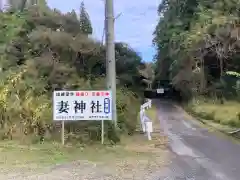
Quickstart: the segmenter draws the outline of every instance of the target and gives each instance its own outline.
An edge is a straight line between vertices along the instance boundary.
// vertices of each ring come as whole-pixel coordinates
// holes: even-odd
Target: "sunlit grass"
[[[153,107],[147,110],[146,113],[147,115],[151,120],[153,124],[152,143],[154,143],[156,147],[163,147],[163,148],[167,147],[168,141],[167,135],[163,134],[161,127],[160,121],[158,115],[157,109],[154,105]]]
[[[212,120],[213,122],[218,123],[224,125],[228,125],[234,127],[240,127],[240,104],[239,102],[231,101],[227,101],[223,104],[218,103],[214,101],[195,101],[195,103],[191,103],[188,107],[190,108],[193,113],[201,118],[208,120]]]
[[[138,160],[155,161],[156,157],[160,157],[160,161],[164,162],[167,158],[165,149],[156,147],[156,142],[160,139],[155,139],[152,141],[148,141],[147,137],[143,134],[137,132],[131,136],[127,136],[125,135],[121,137],[121,143],[114,145],[101,145],[100,143],[96,143],[93,145],[84,146],[80,144],[78,145],[68,145],[62,146],[61,144],[52,142],[46,142],[43,144],[21,144],[17,141],[0,141],[0,167],[7,168],[25,168],[40,169],[70,162],[77,160],[87,160],[93,162],[100,162],[114,164],[120,161]],[[160,133],[156,136],[159,137]]]

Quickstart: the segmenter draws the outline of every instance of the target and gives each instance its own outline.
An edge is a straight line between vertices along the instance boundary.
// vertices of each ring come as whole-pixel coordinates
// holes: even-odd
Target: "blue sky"
[[[122,12],[122,15],[116,20],[115,27],[115,41],[121,41],[126,42],[138,52],[140,53],[144,61],[151,61],[155,52],[154,48],[152,45],[152,34],[157,22],[157,7],[160,0],[114,0],[115,6],[114,4],[115,16]],[[104,0],[85,0],[84,2],[87,10],[90,16],[91,20],[94,30],[93,36],[98,39],[102,39],[104,20]],[[64,12],[70,11],[73,9],[79,11],[81,0],[70,0],[66,1],[54,0],[48,0],[48,3],[51,8],[56,8]]]

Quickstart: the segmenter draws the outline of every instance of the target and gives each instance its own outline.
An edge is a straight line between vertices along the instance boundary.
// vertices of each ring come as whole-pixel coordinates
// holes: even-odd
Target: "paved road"
[[[170,141],[170,148],[173,155],[171,164],[164,171],[159,180],[240,180],[240,145],[233,142],[226,137],[217,135],[210,132],[202,127],[194,120],[189,120],[184,113],[184,112],[169,102],[158,102],[157,104],[159,117],[161,125],[164,129],[165,134],[169,135]]]

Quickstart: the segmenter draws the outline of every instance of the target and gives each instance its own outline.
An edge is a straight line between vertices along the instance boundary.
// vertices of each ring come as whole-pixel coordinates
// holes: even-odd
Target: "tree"
[[[47,8],[47,4],[46,0],[27,0],[26,6],[29,7],[34,6],[32,5],[36,5],[42,8]]]
[[[29,6],[22,12],[16,11],[0,13],[0,21],[4,26],[0,26],[0,108],[1,118],[0,124],[4,125],[4,131],[8,131],[14,124],[24,130],[24,135],[35,134],[43,137],[45,131],[58,132],[58,125],[52,122],[52,91],[59,89],[80,90],[105,89],[105,47],[99,42],[90,38],[85,34],[79,31],[80,22],[73,13],[64,14],[57,10],[51,10],[49,7],[44,9],[39,6]],[[119,82],[117,89],[118,126],[125,132],[130,133],[134,132],[138,121],[137,116],[139,109],[141,96],[137,96],[138,90],[142,88],[141,84],[135,79],[140,79],[138,68],[142,63],[141,57],[132,49],[123,43],[116,46],[116,51],[118,63],[117,70],[117,74]],[[72,135],[76,136],[79,142],[83,142],[87,134],[88,139],[98,140],[100,132],[99,123],[95,122],[79,122],[66,124],[66,131],[72,133],[66,134],[67,139],[71,139]],[[107,136],[110,138],[115,136],[110,133],[116,133],[109,130]],[[106,124],[106,129],[111,129],[111,124]],[[129,86],[125,87],[127,78]],[[79,133],[78,129],[85,129]]]
[[[24,7],[25,8],[27,1],[28,0],[18,0],[20,1],[12,0],[8,0],[8,5],[11,11],[23,11]]]
[[[0,0],[0,12],[2,12],[3,8],[2,10],[3,7],[2,0]]]
[[[79,15],[80,23],[80,31],[85,34],[92,34],[93,31],[90,19],[88,14],[85,8],[84,2],[82,2],[80,8],[80,17]]]
[[[46,0],[37,0],[37,4],[41,7],[47,7],[47,3]]]
[[[69,13],[67,14],[73,18],[73,19],[77,20],[78,19],[77,14],[75,11],[76,10],[73,10]]]
[[[235,0],[230,1],[222,0],[217,1],[191,0],[173,1],[175,0],[165,0],[160,3],[158,10],[160,18],[159,22],[156,27],[153,41],[157,49],[156,61],[156,81],[164,79],[174,80],[174,84],[178,87],[182,87],[181,90],[186,90],[186,87],[190,88],[189,93],[193,87],[194,89],[196,75],[201,77],[196,79],[200,80],[199,92],[206,93],[209,87],[219,80],[227,70],[230,70],[239,72],[239,61],[236,60],[239,55],[240,42],[239,35],[239,10],[240,6],[239,1]]]

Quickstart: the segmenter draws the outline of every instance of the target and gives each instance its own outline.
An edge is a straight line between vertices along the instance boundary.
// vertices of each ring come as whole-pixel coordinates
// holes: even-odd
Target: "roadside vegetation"
[[[223,104],[221,104],[215,100],[213,99],[202,99],[198,98],[197,100],[193,100],[185,106],[185,108],[189,113],[202,119],[203,120],[211,121],[214,123],[216,123],[233,128],[240,128],[240,103],[235,101],[227,101]]]
[[[85,159],[112,163],[113,167],[124,160],[133,166],[137,164],[136,160],[143,159],[144,166],[149,166],[149,162],[154,162],[161,164],[165,156],[162,150],[155,151],[148,149],[149,144],[143,135],[136,133],[139,122],[138,116],[140,105],[143,101],[143,89],[147,88],[148,82],[152,80],[152,72],[150,66],[144,63],[141,57],[127,43],[119,42],[115,43],[117,79],[117,98],[118,126],[116,130],[112,122],[105,122],[105,147],[101,146],[101,122],[95,121],[65,122],[65,147],[59,145],[61,134],[61,124],[52,120],[52,91],[57,90],[92,90],[105,89],[105,51],[105,45],[92,37],[93,28],[83,2],[80,7],[79,15],[74,10],[65,14],[56,9],[50,9],[45,0],[36,1],[8,1],[6,6],[0,12],[0,116],[0,148],[1,152],[0,159],[2,163],[0,169],[4,166],[19,167],[46,167],[46,165],[55,165],[68,161]],[[161,158],[156,162],[156,153]],[[132,158],[134,161],[129,163]]]
[[[153,147],[159,147],[164,149],[167,148],[168,140],[167,136],[163,132],[163,128],[160,123],[160,121],[158,115],[157,109],[154,105],[152,108],[146,110],[146,115],[151,119],[153,127],[152,139],[151,143],[155,146]]]
[[[222,0],[216,1],[192,0],[183,0],[178,2],[170,0],[164,0],[159,4],[158,12],[160,18],[155,30],[153,42],[157,48],[156,61],[156,74],[153,86],[157,85],[159,81],[170,80],[176,90],[180,91],[184,107],[192,114],[198,117],[218,124],[225,125],[235,128],[240,128],[240,66],[240,47],[239,10],[240,6],[239,1],[235,0],[231,1]]]
[[[17,138],[10,141],[0,141],[0,148],[1,154],[0,159],[1,163],[0,168],[23,168],[35,170],[38,169],[39,172],[43,171],[45,167],[53,167],[56,165],[60,165],[64,163],[73,161],[84,160],[98,164],[99,163],[106,163],[110,166],[114,166],[119,164],[119,161],[123,161],[127,164],[133,166],[139,166],[135,164],[138,160],[143,162],[141,164],[147,167],[148,165],[152,166],[153,165],[159,168],[167,163],[168,163],[167,138],[162,135],[160,130],[159,121],[157,117],[157,110],[154,106],[146,111],[147,115],[153,122],[152,142],[147,140],[147,136],[141,133],[140,119],[138,122],[136,127],[136,131],[133,135],[121,134],[120,136],[121,142],[116,144],[110,144],[106,143],[107,146],[102,146],[99,141],[89,144],[74,141],[63,146],[59,142],[52,140],[47,141],[42,144],[38,143],[33,143],[26,138],[21,141]]]
[[[148,141],[146,135],[139,133],[141,129],[139,120],[136,127],[136,132],[130,136],[122,133],[120,136],[121,142],[113,145],[108,144],[104,147],[97,140],[90,144],[82,144],[84,143],[74,141],[64,146],[57,142],[52,140],[47,141],[42,144],[38,143],[26,142],[20,141],[17,139],[9,141],[0,141],[0,149],[1,153],[0,158],[1,163],[0,166],[0,178],[6,179],[12,174],[19,174],[18,176],[19,180],[29,177],[47,179],[58,178],[72,178],[68,175],[80,177],[84,177],[87,179],[92,179],[107,178],[110,176],[115,179],[125,179],[134,178],[145,179],[156,176],[153,172],[158,172],[165,166],[170,163],[169,158],[169,153],[167,147],[167,138],[161,134],[159,123],[157,116],[157,111],[155,107],[147,110],[147,114],[153,122],[154,131],[152,134],[152,141]],[[73,171],[77,169],[77,173]]]
[[[105,46],[97,40],[91,38],[93,28],[83,2],[81,5],[79,15],[74,11],[64,14],[56,9],[50,9],[45,1],[43,0],[34,6],[35,2],[25,1],[8,1],[8,7],[3,10],[0,14],[1,25],[0,30],[0,63],[1,67],[0,90],[1,131],[0,135],[2,139],[22,140],[26,139],[37,143],[42,139],[49,141],[53,140],[58,141],[60,137],[59,131],[61,124],[52,121],[52,91],[61,89],[70,90],[78,90],[105,89]],[[118,80],[117,89],[118,131],[115,130],[111,122],[106,122],[106,139],[112,143],[116,143],[120,141],[120,134],[132,135],[136,128],[138,121],[137,116],[143,96],[141,90],[145,88],[146,84],[142,81],[143,77],[140,72],[140,70],[144,72],[145,66],[140,56],[130,47],[124,43],[116,43],[117,75]],[[76,141],[84,144],[100,140],[101,129],[100,122],[86,122],[85,121],[66,123],[66,142],[73,143]]]

